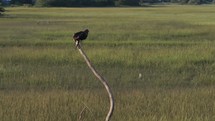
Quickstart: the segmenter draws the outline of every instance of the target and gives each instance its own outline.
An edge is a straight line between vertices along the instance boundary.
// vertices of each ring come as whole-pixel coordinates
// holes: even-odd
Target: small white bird
[[[140,72],[138,78],[141,79],[142,78],[142,74]]]

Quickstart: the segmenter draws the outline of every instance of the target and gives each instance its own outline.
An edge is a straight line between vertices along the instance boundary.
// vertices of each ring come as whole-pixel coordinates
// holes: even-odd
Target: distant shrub
[[[37,0],[35,4],[35,6],[42,7],[95,7],[95,6],[99,7],[110,6],[114,6],[114,1],[112,0],[65,0],[61,1],[57,0]]]
[[[94,5],[97,6],[114,6],[114,1],[112,0],[94,0]]]
[[[31,5],[35,3],[33,1],[35,0],[11,0],[10,3],[11,4],[20,5],[27,4],[31,4]]]
[[[186,4],[191,4],[195,5],[204,4],[209,4],[213,2],[213,0],[170,0],[171,3],[175,3]]]
[[[200,0],[189,0],[188,3],[189,4],[201,4],[203,2]]]
[[[115,2],[115,6],[140,6],[140,0],[116,0]]]
[[[5,9],[4,8],[0,6],[0,15],[2,15],[2,12],[5,12]]]
[[[0,12],[5,12],[5,10],[1,5],[0,8]]]
[[[42,7],[47,7],[48,5],[48,0],[36,0],[35,6]]]

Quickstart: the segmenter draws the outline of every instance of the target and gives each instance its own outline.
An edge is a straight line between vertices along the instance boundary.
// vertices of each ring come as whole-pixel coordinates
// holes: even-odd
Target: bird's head
[[[87,33],[90,31],[87,29],[85,29],[84,32]]]

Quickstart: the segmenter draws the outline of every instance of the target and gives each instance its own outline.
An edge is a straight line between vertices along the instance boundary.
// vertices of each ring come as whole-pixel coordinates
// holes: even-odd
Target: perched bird
[[[73,35],[73,39],[75,40],[76,46],[77,48],[79,45],[80,41],[85,40],[87,38],[89,31],[87,28],[86,30],[82,31],[80,31],[76,33]]]

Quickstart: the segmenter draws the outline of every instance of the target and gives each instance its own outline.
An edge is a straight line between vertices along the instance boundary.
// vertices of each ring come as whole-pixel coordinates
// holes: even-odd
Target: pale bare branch
[[[113,113],[114,109],[114,100],[112,92],[107,82],[108,81],[104,79],[93,66],[89,59],[85,53],[82,49],[80,45],[81,44],[77,45],[77,48],[82,56],[84,57],[84,59],[88,66],[96,77],[97,77],[104,86],[108,94],[109,98],[110,105],[108,114],[107,115],[105,121],[109,121]]]

